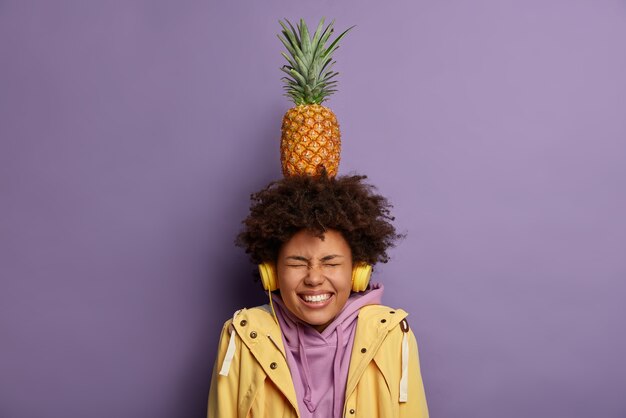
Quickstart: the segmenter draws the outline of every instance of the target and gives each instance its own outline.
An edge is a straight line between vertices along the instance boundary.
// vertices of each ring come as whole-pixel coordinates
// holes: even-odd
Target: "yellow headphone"
[[[367,286],[368,286],[372,270],[372,266],[365,263],[358,263],[353,267],[352,274],[352,291],[359,292],[366,290]],[[279,288],[277,277],[275,264],[271,262],[264,262],[259,265],[259,271],[263,288],[267,291],[273,291]]]

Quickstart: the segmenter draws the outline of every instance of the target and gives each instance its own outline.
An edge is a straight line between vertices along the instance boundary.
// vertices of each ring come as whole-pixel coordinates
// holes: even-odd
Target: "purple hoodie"
[[[286,351],[287,361],[295,387],[301,418],[324,418],[341,416],[343,407],[351,354],[359,311],[363,306],[381,303],[383,288],[382,284],[372,284],[367,291],[351,295],[339,315],[321,333],[295,316],[287,309],[279,295],[273,294],[272,298],[276,306],[276,315],[279,322]]]

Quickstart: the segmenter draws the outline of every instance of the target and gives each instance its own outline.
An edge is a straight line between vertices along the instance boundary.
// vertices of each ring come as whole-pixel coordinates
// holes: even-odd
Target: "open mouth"
[[[308,295],[299,295],[301,299],[308,303],[316,304],[318,303],[320,304],[325,302],[332,297],[332,293],[324,293],[326,294]]]

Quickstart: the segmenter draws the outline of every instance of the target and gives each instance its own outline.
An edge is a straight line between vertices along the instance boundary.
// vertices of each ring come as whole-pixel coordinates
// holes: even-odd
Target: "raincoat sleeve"
[[[229,343],[230,337],[230,332],[232,320],[228,320],[223,327],[218,347],[218,351],[214,365],[208,401],[207,416],[209,418],[237,417],[237,402],[239,395],[239,370],[237,358],[240,357],[236,351],[227,376],[219,375],[220,369],[225,358]]]
[[[400,404],[400,418],[428,418],[429,416],[426,400],[424,386],[421,375],[417,342],[412,330],[409,330],[407,335],[408,339],[409,357],[408,369],[409,373],[408,378],[408,392],[407,401]]]

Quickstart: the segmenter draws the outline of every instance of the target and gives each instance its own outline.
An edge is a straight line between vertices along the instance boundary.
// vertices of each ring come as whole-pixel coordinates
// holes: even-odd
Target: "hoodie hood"
[[[272,299],[276,306],[276,315],[280,325],[283,342],[286,348],[286,356],[296,391],[301,417],[312,418],[334,416],[341,416],[344,402],[347,378],[359,310],[364,306],[381,303],[384,287],[377,283],[364,292],[351,294],[342,311],[321,333],[295,316],[287,309],[279,295],[273,294]]]

